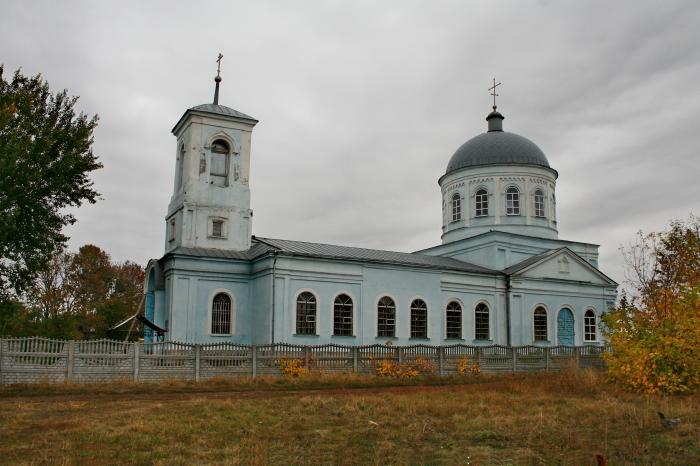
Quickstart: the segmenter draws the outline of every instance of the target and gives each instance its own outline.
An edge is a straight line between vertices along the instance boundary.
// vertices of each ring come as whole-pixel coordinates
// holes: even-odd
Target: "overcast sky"
[[[661,230],[673,219],[700,212],[700,1],[477,1],[219,2],[0,1],[0,63],[4,63],[7,77],[20,66],[25,74],[41,73],[54,90],[66,88],[80,97],[79,109],[101,117],[93,148],[105,167],[93,176],[102,201],[77,209],[78,223],[68,230],[72,249],[89,242],[106,249],[114,259],[144,262],[163,253],[164,217],[173,187],[175,140],[169,130],[188,107],[212,101],[216,55],[223,52],[221,103],[260,119],[253,133],[251,185],[255,235],[405,251],[438,245],[441,231],[441,199],[437,181],[452,154],[462,143],[486,129],[485,119],[491,104],[487,89],[493,76],[500,82],[499,110],[505,115],[504,128],[530,138],[543,150],[559,175],[557,194],[560,238],[601,244],[601,269],[621,282],[624,265],[617,248],[632,241],[637,230]]]

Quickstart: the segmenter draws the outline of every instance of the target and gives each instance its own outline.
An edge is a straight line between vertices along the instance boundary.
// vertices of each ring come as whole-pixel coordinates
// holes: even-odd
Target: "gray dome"
[[[502,121],[504,117],[494,110],[487,118],[489,125],[489,131],[481,134],[465,142],[454,154],[447,165],[446,174],[465,168],[488,165],[504,165],[508,164],[541,166],[552,170],[544,153],[535,143],[520,135],[502,130]]]

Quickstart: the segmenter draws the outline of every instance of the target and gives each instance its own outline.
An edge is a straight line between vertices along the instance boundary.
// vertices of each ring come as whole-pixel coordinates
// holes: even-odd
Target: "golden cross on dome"
[[[496,83],[496,81],[494,77],[493,79],[493,86],[488,89],[493,97],[493,110],[495,111],[497,107],[496,104],[496,98],[499,94],[496,93],[496,90],[497,86],[501,85],[501,83]]]

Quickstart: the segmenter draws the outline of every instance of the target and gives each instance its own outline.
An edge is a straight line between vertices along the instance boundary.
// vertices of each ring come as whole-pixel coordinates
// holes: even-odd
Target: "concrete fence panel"
[[[549,347],[532,345],[515,347],[497,345],[475,346],[460,344],[444,346],[416,345],[402,347],[385,345],[347,346],[332,344],[309,346],[280,343],[256,346],[226,343],[200,345],[177,342],[137,343],[108,340],[82,341],[63,341],[37,337],[0,339],[0,384],[37,383],[87,383],[120,381],[151,382],[167,380],[204,380],[216,377],[240,377],[279,376],[286,361],[293,360],[314,372],[329,373],[354,373],[373,374],[383,362],[412,365],[439,375],[457,374],[460,367],[478,365],[482,373],[529,371],[556,371],[566,367],[603,368],[605,347],[590,345],[578,347],[564,346]]]

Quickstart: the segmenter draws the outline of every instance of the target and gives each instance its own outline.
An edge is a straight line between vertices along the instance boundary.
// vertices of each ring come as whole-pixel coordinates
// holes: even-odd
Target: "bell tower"
[[[176,151],[176,165],[173,194],[170,201],[166,218],[165,253],[181,246],[242,251],[251,248],[252,218],[249,182],[251,135],[257,120],[233,109],[219,104],[220,66],[221,54],[219,54],[214,99],[212,104],[199,105],[186,110],[172,130],[177,140]]]

